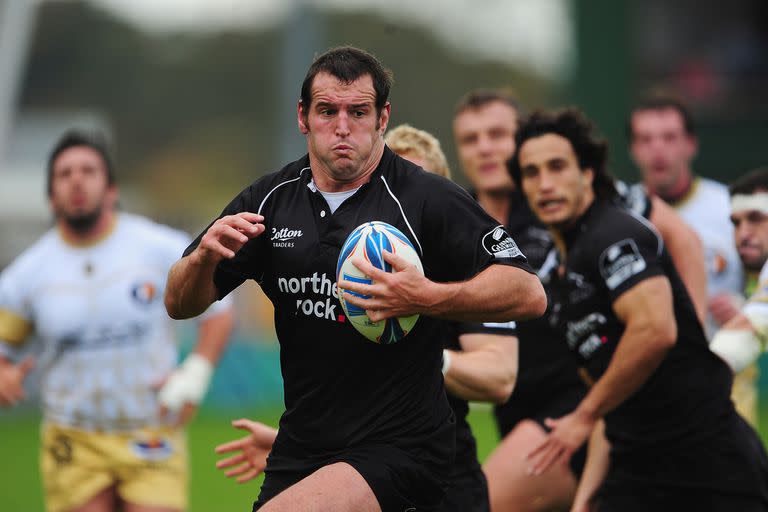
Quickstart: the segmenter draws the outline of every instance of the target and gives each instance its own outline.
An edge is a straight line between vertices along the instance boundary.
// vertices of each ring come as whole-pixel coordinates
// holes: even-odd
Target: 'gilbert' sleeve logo
[[[503,226],[497,226],[483,236],[481,243],[484,250],[490,255],[497,259],[514,258],[525,258],[515,242]]]
[[[601,274],[610,290],[614,290],[628,279],[633,276],[645,270],[647,266],[646,262],[633,239],[625,239],[613,244],[604,250],[599,259],[599,267]]]

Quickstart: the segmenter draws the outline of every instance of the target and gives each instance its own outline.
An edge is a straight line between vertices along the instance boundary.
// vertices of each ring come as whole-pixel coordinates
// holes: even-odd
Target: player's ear
[[[301,133],[306,135],[309,131],[307,115],[308,114],[301,100],[299,100],[297,106],[297,116],[298,126]]]
[[[591,188],[592,188],[594,180],[594,176],[595,176],[593,169],[590,167],[583,169],[581,173],[582,177],[582,180]]]
[[[378,121],[378,129],[381,134],[385,134],[390,116],[391,110],[391,105],[388,101],[381,110]]]

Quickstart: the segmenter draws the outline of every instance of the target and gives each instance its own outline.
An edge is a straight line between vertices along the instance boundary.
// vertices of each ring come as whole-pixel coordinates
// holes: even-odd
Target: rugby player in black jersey
[[[439,508],[439,512],[488,512],[490,508],[486,481],[477,457],[476,443],[467,419],[469,408],[468,400],[502,403],[508,399],[514,386],[517,363],[516,340],[514,336],[514,322],[480,324],[456,322],[446,322],[446,330],[443,336],[444,348],[442,370],[450,404],[456,416],[456,455],[444,498]],[[217,468],[224,470],[227,477],[236,477],[239,484],[249,481],[263,472],[267,456],[276,437],[277,430],[261,423],[246,419],[233,421],[233,426],[250,432],[246,437],[220,445],[215,451],[231,455],[217,463]],[[386,132],[385,142],[394,152],[426,170],[447,178],[452,175],[437,138],[428,133],[408,125],[401,125]]]
[[[314,61],[305,78],[298,107],[298,126],[307,139],[308,155],[251,184],[236,197],[171,270],[165,300],[169,314],[176,318],[193,316],[249,278],[257,281],[274,304],[286,406],[265,471],[265,480],[254,510],[426,511],[438,508],[454,454],[454,417],[445,397],[442,376],[441,319],[502,321],[542,315],[546,303],[543,289],[511,237],[459,187],[422,169],[391,152],[382,141],[389,117],[390,75],[372,55],[353,47],[332,48]],[[336,261],[346,236],[361,223],[374,220],[390,223],[405,233],[422,259],[425,277],[392,253],[384,256],[397,272],[386,274],[360,259],[352,260],[374,283],[335,282]],[[364,309],[372,321],[418,313],[422,317],[402,342],[384,346],[369,342],[352,328],[339,306],[338,295]]]
[[[573,409],[587,391],[577,372],[577,367],[559,332],[553,329],[542,319],[518,322],[516,334],[520,338],[517,379],[511,399],[493,409],[502,441],[485,462],[483,468],[487,476],[492,509],[497,512],[544,511],[568,506],[573,499],[586,455],[586,448],[581,448],[568,465],[559,465],[542,474],[533,476],[527,473],[526,450],[543,439],[546,434],[545,418],[559,416]],[[499,222],[505,224],[533,268],[540,269],[552,247],[552,241],[546,228],[532,214],[524,198],[509,176],[506,164],[514,152],[519,108],[513,97],[504,90],[478,89],[466,94],[457,104],[453,128],[460,164],[480,205]],[[670,242],[677,260],[686,264],[686,285],[699,290],[697,302],[703,314],[706,306],[704,259],[702,249],[694,232],[660,199],[649,200],[639,188],[630,188],[621,200],[624,205],[649,218]]]
[[[592,385],[575,410],[559,418],[546,420],[552,432],[529,452],[530,471],[535,475],[565,460],[595,432],[573,509],[588,510],[596,497],[599,511],[719,510],[764,511],[768,506],[768,460],[756,434],[735,411],[730,400],[731,373],[726,364],[709,350],[701,323],[656,230],[643,219],[614,204],[615,186],[605,167],[607,146],[593,137],[591,123],[576,109],[553,113],[536,112],[522,124],[516,136],[517,150],[510,164],[511,173],[538,218],[547,225],[555,243],[558,259],[543,275],[551,303],[548,321],[565,335],[566,342],[579,361],[583,377]],[[603,424],[609,447],[599,440]]]

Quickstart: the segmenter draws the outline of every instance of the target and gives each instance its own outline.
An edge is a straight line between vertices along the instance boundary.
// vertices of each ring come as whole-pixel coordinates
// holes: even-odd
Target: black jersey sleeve
[[[234,258],[222,260],[217,266],[213,278],[219,294],[219,300],[250,278],[260,282],[263,276],[265,259],[264,254],[264,241],[266,237],[262,235],[250,240],[235,254]],[[184,251],[184,256],[190,254],[199,244],[203,236],[214,222],[222,217],[248,211],[255,213],[258,206],[258,183],[246,188],[227,205],[218,217],[207,226]]]
[[[595,231],[587,249],[590,253],[588,257],[598,278],[605,286],[612,302],[622,294],[644,280],[659,275],[664,275],[665,271],[662,263],[663,241],[654,228],[644,219],[628,213],[619,212],[609,224],[602,224],[601,229]]]
[[[433,271],[439,281],[459,281],[469,279],[493,263],[515,266],[533,273],[525,257],[505,228],[488,215],[465,190],[447,180],[434,176],[429,186],[422,214],[424,245],[423,249],[425,262]]]

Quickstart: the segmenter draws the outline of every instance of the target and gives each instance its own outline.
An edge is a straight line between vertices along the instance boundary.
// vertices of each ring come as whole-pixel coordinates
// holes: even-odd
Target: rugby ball
[[[407,237],[395,227],[387,223],[379,221],[371,221],[363,224],[352,231],[342,246],[339,256],[336,271],[337,282],[343,279],[352,282],[371,284],[372,280],[351,263],[357,257],[369,262],[375,267],[387,272],[393,272],[392,266],[384,260],[383,254],[385,250],[398,255],[417,267],[420,273],[424,274],[422,263],[415,249]],[[392,318],[374,323],[366,315],[365,310],[345,300],[340,290],[339,300],[344,311],[353,327],[368,340],[382,344],[390,344],[395,343],[407,335],[413,328],[419,318],[418,314],[405,317]],[[347,292],[358,297],[368,298],[368,296],[349,291]]]

